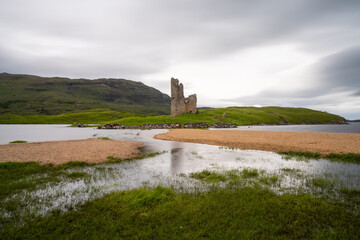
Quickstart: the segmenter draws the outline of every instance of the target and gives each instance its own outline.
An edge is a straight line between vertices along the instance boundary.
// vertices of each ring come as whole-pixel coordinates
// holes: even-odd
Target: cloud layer
[[[45,76],[59,76],[97,78],[102,77],[117,77],[140,80],[165,92],[169,93],[168,81],[172,76],[181,78],[190,93],[198,92],[201,105],[225,105],[229,104],[274,105],[312,107],[341,114],[350,118],[360,118],[360,93],[359,78],[360,48],[357,44],[360,37],[360,0],[305,0],[299,1],[277,0],[270,1],[230,0],[221,1],[215,0],[153,0],[149,1],[133,0],[129,1],[71,0],[58,1],[52,0],[0,0],[0,72],[35,74]]]

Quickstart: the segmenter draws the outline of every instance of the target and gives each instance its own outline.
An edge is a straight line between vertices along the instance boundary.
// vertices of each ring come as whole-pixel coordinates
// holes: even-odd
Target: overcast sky
[[[360,0],[187,0],[5,0],[0,0],[0,72],[33,74],[43,76],[59,76],[75,78],[124,78],[142,82],[170,95],[170,78],[175,77],[184,83],[185,95],[196,93],[198,97],[198,105],[215,107],[232,106],[265,106],[274,105],[292,107],[305,107],[338,114],[350,119],[360,119]]]

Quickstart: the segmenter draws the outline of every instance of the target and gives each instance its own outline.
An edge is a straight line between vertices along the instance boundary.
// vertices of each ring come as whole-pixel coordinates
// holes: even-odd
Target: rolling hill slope
[[[149,114],[170,114],[170,97],[156,89],[148,86],[142,83],[123,79],[98,79],[94,80],[61,78],[58,77],[50,78],[28,75],[0,73],[0,114],[15,114],[28,115],[32,114],[51,115],[59,114],[76,110],[85,110],[99,108],[107,108],[116,111]]]

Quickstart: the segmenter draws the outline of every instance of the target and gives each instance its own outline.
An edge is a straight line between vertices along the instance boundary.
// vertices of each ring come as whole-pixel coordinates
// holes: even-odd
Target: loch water
[[[360,190],[360,164],[333,162],[323,159],[317,160],[313,159],[302,161],[295,159],[286,159],[277,153],[262,151],[234,149],[203,144],[177,142],[157,140],[153,138],[154,135],[163,133],[168,130],[101,130],[93,128],[71,128],[65,125],[0,125],[0,143],[5,144],[15,140],[25,140],[30,142],[80,139],[104,137],[119,140],[144,142],[144,146],[140,149],[143,153],[156,152],[161,153],[154,157],[112,164],[103,164],[85,167],[69,169],[68,172],[86,172],[91,178],[77,180],[71,179],[65,179],[58,183],[53,183],[41,188],[16,194],[3,201],[10,201],[15,198],[28,202],[28,211],[37,214],[45,214],[54,209],[66,210],[71,209],[89,200],[97,198],[114,191],[120,191],[145,187],[151,188],[160,185],[172,188],[179,192],[207,191],[212,185],[190,177],[190,173],[199,172],[206,170],[220,172],[224,172],[232,170],[256,169],[263,176],[278,176],[278,182],[270,187],[273,191],[280,194],[287,193],[309,193],[317,195],[324,194],[322,189],[315,188],[310,184],[313,179],[324,179],[331,182],[333,188],[338,190],[346,188]],[[0,206],[0,214],[12,214],[3,212]],[[275,128],[286,127],[288,126],[275,126]],[[341,125],[331,125],[336,128]]]

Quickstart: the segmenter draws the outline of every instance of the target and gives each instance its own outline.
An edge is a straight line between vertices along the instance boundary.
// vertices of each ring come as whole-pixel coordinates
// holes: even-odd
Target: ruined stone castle
[[[197,99],[196,94],[189,95],[188,99],[184,97],[183,87],[183,83],[179,83],[179,79],[171,78],[171,116],[174,117],[184,113],[193,113],[193,114],[197,113]]]

